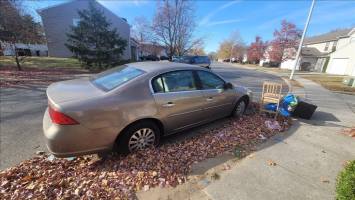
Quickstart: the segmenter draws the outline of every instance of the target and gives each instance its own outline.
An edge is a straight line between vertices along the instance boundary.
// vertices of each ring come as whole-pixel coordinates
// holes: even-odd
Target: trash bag
[[[279,111],[280,115],[287,117],[291,116],[292,112],[294,111],[297,106],[298,102],[298,97],[292,94],[288,94],[281,100],[280,107]]]
[[[275,103],[269,103],[264,106],[264,107],[266,110],[275,111],[276,111],[277,107],[277,104]]]

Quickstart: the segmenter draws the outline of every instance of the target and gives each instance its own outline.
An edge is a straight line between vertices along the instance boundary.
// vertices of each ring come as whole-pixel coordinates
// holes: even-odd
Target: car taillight
[[[53,123],[61,125],[72,125],[79,124],[79,123],[70,117],[54,109],[50,106],[49,107],[49,114],[51,119]]]

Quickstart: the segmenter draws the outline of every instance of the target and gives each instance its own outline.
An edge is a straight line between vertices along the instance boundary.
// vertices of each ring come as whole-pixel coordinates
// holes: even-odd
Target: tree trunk
[[[18,70],[21,71],[22,71],[22,68],[20,64],[18,56],[18,53],[15,49],[15,59],[17,66]]]

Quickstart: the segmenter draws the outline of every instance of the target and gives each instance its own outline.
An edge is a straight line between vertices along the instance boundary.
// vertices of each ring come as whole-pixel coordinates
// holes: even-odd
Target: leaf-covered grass
[[[303,78],[311,80],[320,84],[327,89],[332,91],[345,93],[355,95],[355,88],[345,85],[342,83],[344,76],[339,76],[320,74],[322,75],[306,75],[302,76]]]
[[[132,153],[126,156],[118,154],[109,155],[104,159],[98,159],[93,156],[87,156],[77,157],[72,160],[62,159],[48,159],[48,155],[41,155],[25,161],[13,167],[0,171],[0,188],[2,199],[137,199],[135,192],[147,188],[176,186],[186,182],[194,164],[213,157],[229,152],[238,147],[239,151],[238,155],[246,155],[256,149],[256,145],[265,142],[260,135],[268,139],[279,132],[275,130],[270,130],[264,123],[267,118],[256,113],[252,113],[239,119],[233,118],[227,119],[222,122],[218,126],[202,129],[195,135],[182,139],[164,143],[158,147]],[[211,178],[215,180],[219,180],[220,176],[216,171]],[[253,104],[253,111],[257,108],[258,104]],[[288,129],[284,121],[279,122],[285,125],[284,129]]]
[[[353,160],[346,165],[344,170],[340,172],[339,176],[338,174],[336,189],[336,199],[339,200],[355,200],[355,160]]]
[[[22,63],[21,63],[23,67],[44,68],[81,68],[81,64],[80,63],[77,59],[71,58],[65,58],[45,57],[26,57]],[[16,63],[14,58],[10,56],[0,56],[0,67],[12,67],[16,68]]]

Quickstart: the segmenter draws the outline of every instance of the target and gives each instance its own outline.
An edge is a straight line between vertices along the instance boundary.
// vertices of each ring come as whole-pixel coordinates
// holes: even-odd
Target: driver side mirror
[[[233,89],[233,85],[229,82],[228,82],[224,84],[224,89],[227,89],[225,90],[229,89]]]

